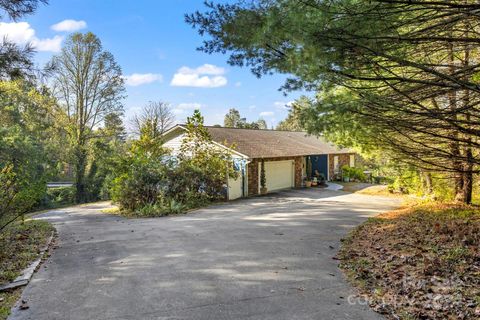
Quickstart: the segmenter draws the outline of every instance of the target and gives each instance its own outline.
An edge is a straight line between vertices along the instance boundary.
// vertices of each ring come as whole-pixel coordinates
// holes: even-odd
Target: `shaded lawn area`
[[[54,230],[53,226],[44,221],[28,220],[24,223],[18,222],[11,225],[0,234],[0,285],[8,283],[15,279],[31,262],[38,258],[40,250],[46,243],[48,239]],[[10,312],[11,307],[15,304],[21,293],[21,289],[17,289],[0,293],[0,319],[2,320],[7,318]]]
[[[392,319],[480,319],[480,208],[473,206],[462,206],[450,204],[424,204],[386,213],[370,219],[350,233],[339,253],[339,257],[342,261],[341,266],[349,279],[367,299],[374,309]]]

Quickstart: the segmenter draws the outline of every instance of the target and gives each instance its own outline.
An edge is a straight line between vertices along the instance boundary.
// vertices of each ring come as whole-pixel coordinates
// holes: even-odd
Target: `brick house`
[[[321,174],[328,180],[332,180],[339,176],[341,167],[345,165],[355,166],[357,156],[352,150],[341,148],[327,142],[322,138],[309,135],[303,132],[297,132],[216,127],[207,127],[215,145],[227,149],[231,152],[236,168],[240,172],[238,180],[228,179],[228,198],[233,199],[260,194],[260,171],[262,159],[265,167],[266,186],[269,192],[282,189],[302,187],[305,178],[317,170]],[[164,134],[164,146],[168,148],[175,154],[179,149],[182,142],[186,127],[182,125],[177,125]],[[234,150],[226,146],[235,145]]]

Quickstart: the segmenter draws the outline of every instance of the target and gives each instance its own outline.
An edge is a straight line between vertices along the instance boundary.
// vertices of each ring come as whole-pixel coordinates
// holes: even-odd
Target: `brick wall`
[[[261,159],[257,158],[251,161],[248,165],[247,169],[248,175],[248,196],[253,196],[259,194],[259,178],[260,180],[259,164],[261,161]],[[295,175],[295,187],[301,187],[302,183],[302,173],[303,169],[302,164],[302,157],[281,157],[277,158],[266,158],[262,159],[266,162],[268,161],[272,161],[295,160],[295,169],[294,167]]]
[[[248,165],[247,169],[248,179],[248,196],[250,196],[257,195],[259,190],[258,191],[259,177],[259,159],[253,159]]]
[[[350,153],[348,154],[329,154],[329,160],[328,158],[329,164],[329,174],[330,180],[336,180],[336,179],[339,175],[335,173],[334,162],[334,156],[338,156],[339,159],[338,164],[338,168],[341,172],[341,168],[346,165],[349,166],[350,164],[350,155],[355,155],[355,166],[358,166],[358,162],[359,160],[356,154],[354,153]]]

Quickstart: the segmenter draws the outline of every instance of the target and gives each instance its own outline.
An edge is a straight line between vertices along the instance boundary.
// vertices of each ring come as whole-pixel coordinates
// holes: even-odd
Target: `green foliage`
[[[232,165],[232,157],[228,150],[214,144],[207,129],[203,125],[204,118],[197,109],[192,116],[187,118],[186,133],[178,157],[180,163],[180,167],[184,167],[187,170],[192,172],[193,180],[193,192],[201,191],[201,193],[211,200],[219,199],[223,197],[225,184],[228,177],[236,177],[236,173]]]
[[[241,128],[245,125],[246,121],[246,119],[245,118],[241,118],[240,112],[236,109],[235,108],[231,108],[224,118],[224,127]]]
[[[262,159],[260,164],[260,184],[262,188],[265,188],[266,186],[266,180],[265,167],[265,163],[263,159]]]
[[[305,130],[301,121],[302,121],[300,116],[302,111],[303,110],[310,107],[312,102],[308,97],[302,96],[291,105],[289,111],[287,118],[279,122],[275,130],[290,131],[303,131]]]
[[[114,171],[117,165],[118,155],[126,152],[126,144],[125,139],[126,133],[121,119],[119,113],[113,113],[106,116],[104,127],[96,130],[96,138],[93,138],[90,143],[92,151],[89,158],[89,165],[87,169],[86,182],[86,199],[90,201],[110,199],[109,188],[114,176]]]
[[[36,209],[40,209],[53,208],[62,206],[71,205],[75,203],[75,188],[70,186],[66,187],[62,187],[48,188],[46,192],[44,197],[39,205]]]
[[[4,36],[2,40],[0,40],[0,79],[12,79],[10,80],[21,79],[34,78],[35,71],[33,60],[34,47],[30,44],[28,44],[22,47]],[[20,19],[24,16],[35,12],[40,3],[47,3],[47,0],[17,0],[13,1],[0,1],[0,20],[11,20],[16,21]]]
[[[113,201],[117,203],[124,210],[131,212],[137,212],[142,208],[148,206],[154,206],[163,197],[163,190],[166,190],[167,186],[166,182],[169,175],[169,171],[173,170],[173,162],[164,159],[168,152],[162,146],[161,140],[149,131],[142,131],[139,139],[135,141],[126,149],[122,152],[116,154],[116,158],[110,164],[111,172],[107,177],[105,182],[109,193]],[[155,212],[151,207],[149,212]]]
[[[418,172],[412,168],[411,170],[403,170],[395,179],[389,186],[389,189],[398,192],[406,194],[418,194],[420,190],[421,186],[420,181],[420,176]]]
[[[76,33],[70,35],[64,44],[61,53],[53,57],[51,61],[52,68],[51,79],[58,101],[58,113],[63,115],[56,120],[63,123],[66,133],[70,157],[69,162],[73,164],[75,173],[76,201],[80,203],[90,200],[89,193],[89,184],[95,176],[99,165],[91,162],[92,158],[92,140],[96,139],[96,128],[104,121],[113,127],[118,126],[118,119],[112,118],[112,114],[121,114],[123,107],[122,102],[125,90],[121,69],[110,52],[104,50],[100,40],[94,33],[89,32],[84,34]],[[97,192],[98,188],[92,191]]]
[[[317,93],[315,99],[308,100],[298,114],[299,122],[309,133],[322,134],[338,145],[356,148],[364,152],[380,152],[385,156],[427,172],[456,173],[450,177],[454,185],[457,199],[469,203],[471,199],[473,174],[477,174],[480,157],[477,151],[479,144],[477,115],[480,109],[480,92],[477,85],[480,66],[475,59],[479,51],[473,43],[478,43],[478,16],[473,13],[478,9],[476,2],[454,1],[432,2],[399,0],[395,1],[305,1],[289,0],[267,1],[245,1],[239,0],[226,3],[206,3],[207,11],[186,15],[186,21],[198,30],[200,35],[207,36],[200,49],[207,53],[230,54],[228,61],[231,65],[249,67],[256,76],[278,73],[290,75],[283,87],[285,91],[305,89]],[[297,122],[294,112],[279,128]]]
[[[236,128],[251,129],[267,129],[267,125],[265,120],[260,118],[259,120],[252,122],[247,122],[246,118],[242,118],[239,111],[235,108],[231,108],[224,118],[224,127]]]
[[[191,208],[195,208],[225,197],[225,183],[228,176],[235,177],[235,173],[231,165],[231,155],[224,149],[213,144],[208,131],[203,124],[203,118],[197,109],[192,116],[188,118],[186,125],[187,129],[178,157],[172,157],[162,145],[147,135],[140,136],[139,140],[134,141],[129,149],[117,164],[110,191],[113,199],[123,211],[139,216],[156,216],[179,213]]]
[[[163,207],[155,203],[156,204],[147,204],[140,208],[135,212],[136,215],[140,217],[151,217],[160,216],[164,214],[164,212]]]
[[[50,128],[51,122],[49,112],[52,102],[50,96],[41,94],[37,89],[22,81],[11,82],[7,81],[0,81],[0,140],[0,183],[1,187],[0,192],[0,230],[33,207],[42,199],[46,189],[46,165],[49,159],[46,154],[47,150],[44,142],[52,137],[52,132]]]
[[[139,157],[131,156],[127,159],[127,170],[113,180],[111,191],[112,199],[114,202],[118,203],[122,210],[135,211],[147,205],[152,205],[158,202],[167,188],[167,182],[168,170],[172,168],[164,163],[160,157]]]
[[[341,168],[342,172],[342,176],[345,178],[349,178],[352,182],[353,181],[365,182],[367,178],[365,174],[364,173],[364,169],[360,167],[351,167],[347,165],[346,165]]]

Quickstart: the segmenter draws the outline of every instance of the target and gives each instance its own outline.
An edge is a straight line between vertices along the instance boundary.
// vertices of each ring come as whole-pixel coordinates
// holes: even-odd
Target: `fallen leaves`
[[[480,319],[480,209],[473,207],[441,204],[417,206],[383,214],[358,227],[344,242],[339,257],[342,261],[341,266],[352,281],[368,298],[370,304],[375,310],[388,316],[392,319]]]

